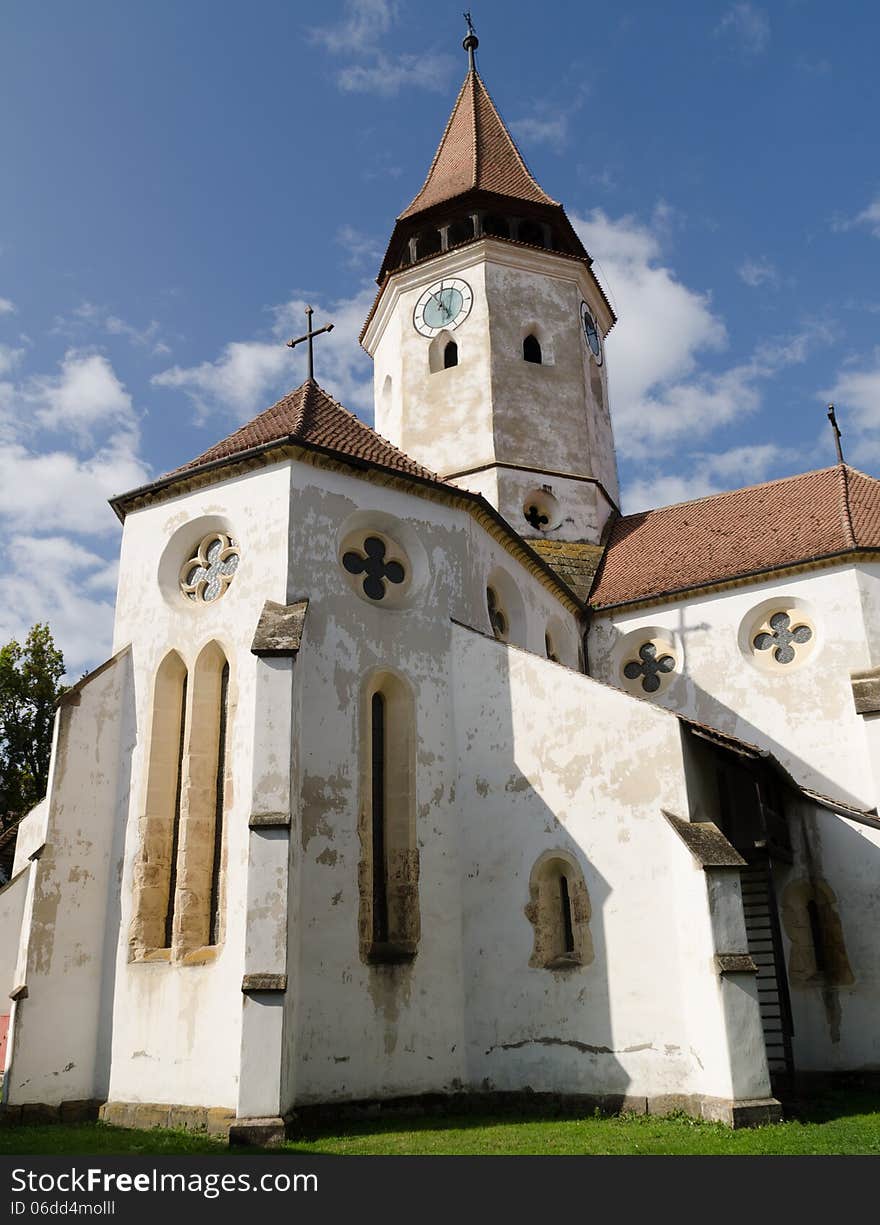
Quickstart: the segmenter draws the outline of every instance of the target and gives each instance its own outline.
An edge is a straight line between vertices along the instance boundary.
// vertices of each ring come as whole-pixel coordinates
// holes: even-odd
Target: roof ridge
[[[424,180],[421,186],[410,202],[397,218],[398,221],[402,220],[420,197],[427,187],[445,144],[448,134],[453,122],[466,87],[471,74],[470,70],[461,85],[429,168]]]
[[[619,522],[624,519],[630,519],[676,508],[736,495],[747,490],[755,490],[805,478],[833,472],[837,469],[840,465],[831,465],[824,468],[806,471],[734,488],[658,506],[620,516]],[[860,475],[867,476],[868,474],[860,473]],[[868,479],[877,480],[870,476]]]
[[[852,519],[849,494],[849,484],[847,470],[845,463],[838,464],[843,495],[842,504],[842,515],[844,530],[851,547],[858,547]]]
[[[364,429],[379,439],[389,448],[404,459],[414,462],[413,458],[382,435],[372,426],[342,404],[316,381],[312,378],[311,382],[316,390],[322,394],[335,408],[345,416],[356,423],[358,427]],[[419,464],[425,472],[429,472],[434,479],[442,481],[441,477],[433,471]]]
[[[560,202],[551,197],[541,186],[530,169],[507,123],[484,81],[475,68],[474,73],[477,80],[482,87],[488,102],[494,111],[514,151],[522,169],[537,189],[552,203],[561,207]],[[476,105],[475,107],[475,128],[476,126]]]

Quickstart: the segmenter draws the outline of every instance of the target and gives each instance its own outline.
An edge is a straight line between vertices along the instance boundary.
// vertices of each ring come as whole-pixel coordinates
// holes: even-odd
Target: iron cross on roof
[[[310,304],[304,309],[307,317],[307,333],[286,343],[288,347],[295,348],[300,342],[308,341],[308,376],[309,380],[314,380],[313,341],[314,337],[333,330],[334,324],[330,323],[318,329],[312,330],[311,322],[314,312]]]

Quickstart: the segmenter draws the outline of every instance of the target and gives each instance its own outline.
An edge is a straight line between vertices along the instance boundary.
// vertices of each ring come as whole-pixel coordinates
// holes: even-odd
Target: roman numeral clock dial
[[[467,318],[473,302],[473,294],[471,288],[465,281],[458,278],[446,278],[437,282],[424,291],[416,305],[413,316],[413,324],[417,331],[428,338],[432,338],[444,330],[455,330]]]

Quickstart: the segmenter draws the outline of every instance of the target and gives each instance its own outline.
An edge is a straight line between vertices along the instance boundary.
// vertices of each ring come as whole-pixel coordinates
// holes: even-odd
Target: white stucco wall
[[[864,727],[853,706],[850,672],[869,667],[880,636],[876,624],[869,637],[863,613],[862,588],[853,567],[834,567],[794,576],[775,578],[707,596],[642,609],[597,615],[590,631],[590,661],[593,674],[611,684],[621,685],[622,639],[641,628],[662,630],[674,640],[679,660],[676,680],[651,700],[770,750],[801,784],[823,794],[836,796],[862,807],[874,807],[878,799],[868,762]],[[797,599],[816,623],[816,647],[803,666],[769,672],[754,666],[741,648],[740,630],[758,606],[771,599],[783,605]]]
[[[580,307],[584,299],[605,328],[611,319],[586,266],[566,257],[488,239],[394,274],[365,335],[365,346],[374,358],[375,417],[377,430],[433,471],[446,475],[500,462],[545,474],[521,479],[531,486],[553,481],[546,473],[596,478],[617,501],[618,486],[608,401],[606,368],[591,358],[581,324]],[[458,366],[431,371],[429,361],[430,340],[413,328],[413,311],[424,289],[446,277],[464,278],[474,294],[469,316],[451,334],[458,347]],[[597,512],[595,494],[557,480],[563,507],[562,521],[549,537],[569,540],[598,539],[596,520],[607,513],[604,506]],[[480,488],[510,522],[518,527],[522,519],[521,489],[508,475],[495,487],[483,474],[468,487]],[[524,362],[521,343],[531,333],[542,343],[542,364]]]
[[[723,998],[731,988],[716,977],[712,960],[728,930],[712,928],[718,893],[736,907],[739,885],[733,875],[714,885],[716,901],[711,908],[706,878],[660,812],[664,807],[686,818],[689,805],[678,722],[663,712],[582,676],[457,628],[452,638],[459,776],[457,794],[461,826],[468,1081],[474,1086],[650,1096],[700,1094],[719,1097],[767,1095],[768,1087],[760,1042],[734,1047],[726,1018],[737,1013]],[[592,904],[593,963],[574,970],[529,969],[533,929],[524,915],[532,866],[543,852],[555,849],[570,853],[582,868]],[[759,1035],[755,995],[739,1012]]]
[[[118,886],[124,814],[127,808],[130,753],[134,738],[132,677],[129,654],[122,652],[64,699],[58,713],[48,789],[45,846],[20,880],[28,879],[28,890],[15,981],[28,992],[14,1003],[5,1092],[12,1104],[105,1098],[110,1060],[109,1025],[113,995],[113,968],[119,916]]]
[[[808,882],[812,876],[831,887],[853,982],[830,985],[820,974],[805,981],[793,978],[790,985],[794,1032],[793,1047],[795,1066],[802,1070],[876,1071],[880,1064],[880,1034],[876,1022],[880,1006],[880,840],[880,831],[803,800],[790,806],[789,819],[795,863],[777,867],[776,884],[778,895],[784,903],[788,885]],[[783,924],[783,940],[787,962],[791,962],[791,940]]]
[[[265,600],[287,601],[287,536],[290,499],[290,464],[284,463],[128,514],[124,527],[114,642],[131,643],[138,729],[126,836],[113,1034],[113,1069],[109,1097],[116,1101],[163,1102],[235,1109],[238,1098],[249,832],[255,716],[254,693],[257,660],[249,651]],[[154,680],[159,665],[171,649],[178,651],[190,673],[203,647],[217,641],[230,663],[227,769],[233,781],[225,811],[225,935],[214,959],[197,965],[129,960],[128,931],[132,915],[132,870],[139,851],[138,817],[144,811]],[[178,592],[179,569],[209,530],[228,530],[241,545],[241,565],[225,595],[213,604],[192,604]]]

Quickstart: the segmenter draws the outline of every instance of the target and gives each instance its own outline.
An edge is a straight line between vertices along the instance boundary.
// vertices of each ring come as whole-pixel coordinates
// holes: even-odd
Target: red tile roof
[[[837,466],[619,518],[613,528],[589,601],[594,607],[601,608],[668,595],[861,549],[880,549],[880,481],[846,465]]]
[[[477,72],[471,69],[466,76],[422,188],[410,205],[399,215],[401,220],[474,189],[481,190],[540,204],[557,205],[540,187],[531,174]]]
[[[302,385],[193,460],[158,479],[164,482],[199,468],[274,442],[311,445],[424,479],[438,481],[438,477],[396,448],[334,399],[312,379],[307,379]]]

